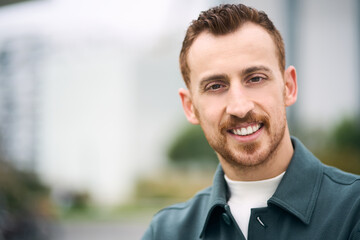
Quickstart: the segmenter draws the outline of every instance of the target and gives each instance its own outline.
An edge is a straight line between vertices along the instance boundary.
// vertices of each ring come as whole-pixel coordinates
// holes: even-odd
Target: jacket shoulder
[[[173,213],[177,214],[182,212],[187,213],[187,211],[195,206],[197,207],[200,205],[206,204],[208,202],[210,195],[212,186],[207,188],[199,192],[193,197],[187,201],[185,202],[174,204],[164,208],[157,212],[154,217],[156,217],[159,215],[165,215]]]
[[[175,239],[173,240],[182,239],[195,239],[199,236],[203,223],[204,216],[206,216],[206,210],[210,198],[211,186],[197,193],[194,197],[189,200],[185,202],[172,205],[162,209],[154,215],[149,228],[143,239]]]
[[[335,183],[343,185],[357,185],[360,191],[360,175],[358,175],[346,172],[343,171],[334,167],[329,166],[325,166],[324,169],[324,175],[328,177],[329,179]]]

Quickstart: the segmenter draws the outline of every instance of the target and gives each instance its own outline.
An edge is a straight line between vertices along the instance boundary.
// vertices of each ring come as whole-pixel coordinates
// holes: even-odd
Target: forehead
[[[253,23],[246,23],[233,33],[224,35],[216,36],[208,32],[201,33],[195,40],[189,50],[188,57],[188,63],[190,70],[190,79],[196,78],[200,75],[210,71],[211,73],[221,71],[228,71],[241,70],[240,68],[252,67],[250,65],[264,65],[270,68],[276,68],[279,70],[278,60],[276,48],[274,41],[268,32],[260,26]]]

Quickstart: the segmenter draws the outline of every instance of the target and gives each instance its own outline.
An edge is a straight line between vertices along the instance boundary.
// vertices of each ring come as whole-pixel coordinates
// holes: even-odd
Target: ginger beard
[[[194,106],[194,111],[199,121],[209,145],[215,150],[220,160],[223,159],[229,164],[236,168],[252,168],[266,163],[270,161],[276,153],[285,135],[286,123],[286,118],[285,105],[282,110],[280,107],[277,114],[279,117],[272,123],[270,123],[270,117],[266,114],[259,114],[252,111],[247,114],[244,118],[239,118],[235,116],[229,116],[225,117],[216,130],[206,129],[207,124],[202,124],[204,123],[198,110]],[[240,143],[234,144],[234,140],[227,141],[230,136],[229,129],[233,128],[242,123],[255,123],[253,122],[261,123],[262,135],[262,139],[249,143]]]

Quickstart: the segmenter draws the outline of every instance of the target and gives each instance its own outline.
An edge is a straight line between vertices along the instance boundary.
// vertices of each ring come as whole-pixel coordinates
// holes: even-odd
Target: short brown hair
[[[262,27],[270,34],[274,41],[277,48],[278,57],[280,70],[283,72],[285,69],[285,54],[284,43],[280,33],[276,28],[265,12],[256,10],[256,9],[240,4],[223,4],[205,11],[201,12],[197,20],[192,21],[192,22],[188,28],[185,36],[179,58],[181,73],[188,89],[190,85],[190,69],[188,63],[187,56],[190,48],[194,41],[202,32],[207,31],[216,36],[223,35],[234,32],[246,22],[252,22]]]

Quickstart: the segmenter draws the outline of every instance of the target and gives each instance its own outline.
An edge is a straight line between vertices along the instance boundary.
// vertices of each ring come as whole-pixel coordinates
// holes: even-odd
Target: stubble
[[[271,126],[269,117],[265,114],[258,114],[250,111],[244,118],[239,118],[235,116],[230,116],[220,123],[219,130],[212,129],[213,131],[204,128],[205,124],[202,124],[202,120],[199,115],[198,111],[195,108],[195,112],[203,129],[205,136],[208,141],[210,146],[215,150],[219,157],[235,168],[254,168],[267,163],[274,157],[284,136],[286,125],[286,115],[281,113],[282,119],[279,119],[280,122],[275,123]],[[266,134],[266,141],[257,141],[250,143],[242,143],[234,144],[234,142],[229,143],[228,139],[230,134],[228,131],[242,123],[253,123],[255,122],[260,122],[263,124],[262,128],[263,134]]]

